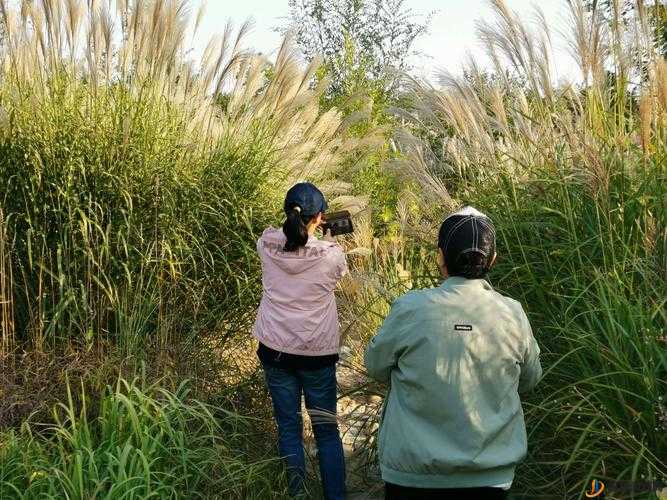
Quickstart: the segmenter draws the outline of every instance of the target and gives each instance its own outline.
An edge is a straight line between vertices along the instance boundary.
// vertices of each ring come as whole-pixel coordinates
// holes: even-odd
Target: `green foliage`
[[[332,80],[330,95],[349,95],[345,89],[347,81],[357,79],[360,73],[385,89],[396,89],[398,73],[408,69],[414,41],[427,31],[430,16],[420,20],[405,4],[405,0],[290,0],[290,29],[295,30],[297,42],[309,60],[321,56]],[[356,48],[353,52],[348,49],[351,44]]]
[[[174,393],[121,379],[103,395],[97,408],[85,408],[77,412],[70,396],[69,403],[54,408],[55,424],[44,427],[26,422],[18,432],[11,431],[1,434],[3,444],[0,448],[0,498],[9,499],[69,498],[82,500],[93,498],[115,499],[172,498],[254,498],[259,499],[280,497],[283,487],[277,461],[252,462],[239,445],[248,431],[250,421],[190,399],[186,383]]]
[[[176,341],[199,342],[212,334],[223,340],[248,329],[261,290],[254,242],[263,228],[279,216],[280,201],[288,184],[305,177],[315,180],[329,176],[345,160],[341,151],[354,153],[354,141],[341,137],[339,112],[334,107],[320,113],[319,104],[324,88],[308,86],[316,68],[301,69],[286,43],[271,66],[261,57],[240,59],[241,28],[235,45],[223,45],[216,58],[204,57],[197,69],[184,60],[185,48],[157,43],[156,39],[182,44],[186,24],[183,1],[165,3],[118,3],[119,16],[131,21],[106,25],[90,5],[79,4],[90,16],[64,16],[64,11],[44,12],[49,6],[33,4],[7,19],[12,22],[13,43],[3,54],[3,77],[0,86],[0,176],[3,264],[11,271],[0,278],[3,301],[12,312],[13,322],[3,324],[3,348],[8,350],[9,338],[42,351],[77,344],[89,348],[96,342],[110,343],[130,354],[139,354],[146,343],[166,346]],[[109,33],[107,52],[123,55],[106,60],[93,46],[88,46],[85,60],[79,61],[75,42],[83,43],[85,27],[95,36],[119,26],[121,33]],[[79,34],[64,50],[43,51],[28,21],[34,17],[47,20],[39,29],[49,31],[48,40]],[[147,33],[151,43],[137,44],[131,40]],[[69,26],[84,19],[87,26]],[[228,28],[226,40],[235,36]]]
[[[285,189],[297,179],[329,179],[355,150],[356,140],[343,135],[339,110],[319,110],[324,86],[311,86],[316,67],[302,68],[288,42],[283,45],[273,64],[240,50],[246,25],[234,32],[228,27],[220,44],[213,43],[200,61],[189,62],[184,41],[188,26],[186,1],[118,2],[108,9],[86,1],[33,3],[16,4],[0,0],[0,15],[13,40],[0,51],[0,356],[4,379],[18,385],[26,375],[18,365],[28,358],[51,366],[37,373],[59,379],[74,370],[86,387],[105,385],[116,367],[98,371],[101,380],[90,382],[94,370],[77,371],[60,358],[82,351],[93,364],[101,358],[147,362],[150,371],[176,380],[193,374],[198,396],[234,405],[225,389],[241,391],[255,372],[252,349],[240,364],[233,349],[247,342],[262,288],[255,241],[263,228],[278,222]],[[284,498],[279,463],[250,445],[265,424],[191,400],[184,386],[175,393],[122,381],[93,405],[75,396],[54,412],[54,423],[16,425],[32,408],[42,416],[45,404],[60,396],[60,389],[42,398],[9,394],[0,386],[0,408],[12,427],[0,434],[0,498]],[[269,399],[260,393],[262,409],[269,411]]]
[[[261,185],[254,180],[265,175],[271,158],[259,142],[246,144],[221,141],[212,152],[191,151],[184,143],[186,125],[175,107],[145,98],[140,102],[121,87],[111,88],[81,114],[78,101],[85,98],[85,89],[66,79],[53,81],[53,96],[36,105],[34,101],[4,99],[11,121],[0,139],[0,187],[14,266],[15,327],[20,340],[33,339],[40,348],[54,347],[59,339],[70,337],[91,342],[96,336],[112,340],[136,353],[162,318],[164,328],[195,333],[226,321],[226,311],[255,300],[249,293],[258,287],[252,273],[258,269],[253,257],[254,241],[268,213],[252,206]]]
[[[632,25],[637,15],[647,15],[654,32],[655,47],[661,55],[667,59],[667,5],[664,1],[658,0],[586,0],[585,4],[588,9],[596,15],[602,15],[610,25],[614,25],[617,23],[625,25]],[[637,12],[641,9],[641,13]]]
[[[119,2],[122,32],[104,36],[106,24],[96,15],[62,17],[64,10],[43,15],[41,3],[27,3],[12,31],[15,44],[4,48],[0,89],[0,289],[2,362],[19,348],[57,354],[81,348],[141,358],[148,350],[185,352],[201,374],[197,384],[214,401],[228,386],[243,411],[269,411],[265,396],[241,391],[256,373],[237,359],[254,356],[245,343],[261,289],[254,240],[266,225],[277,222],[285,187],[295,179],[349,181],[354,194],[369,196],[372,218],[361,216],[348,244],[360,247],[349,256],[352,272],[339,294],[346,341],[357,354],[376,331],[393,298],[410,288],[433,285],[439,278],[434,263],[435,230],[447,210],[464,200],[491,214],[499,232],[499,263],[491,278],[498,289],[524,302],[544,352],[545,380],[526,404],[530,452],[513,488],[524,497],[578,497],[590,477],[621,479],[663,478],[667,472],[667,362],[664,349],[667,248],[665,200],[665,77],[642,46],[619,47],[604,38],[609,54],[594,44],[610,34],[583,11],[572,11],[579,36],[574,42],[588,88],[554,88],[549,70],[547,36],[537,37],[497,1],[498,24],[479,26],[487,47],[515,65],[511,73],[497,66],[491,74],[473,68],[462,81],[450,80],[442,91],[417,82],[411,92],[399,92],[391,68],[406,69],[413,41],[425,31],[401,1],[295,0],[290,3],[300,45],[309,58],[322,52],[325,64],[301,70],[285,45],[272,66],[224,48],[214,64],[193,67],[184,62],[182,2]],[[84,395],[58,407],[50,424],[27,423],[0,435],[0,497],[5,498],[94,498],[195,497],[268,498],[282,494],[278,467],[246,449],[261,423],[194,401],[184,385],[175,393],[122,380],[92,405]],[[87,47],[85,61],[77,57],[77,41],[46,51],[38,40],[62,40],[83,32],[78,47]],[[635,95],[626,90],[630,73],[649,68]],[[390,107],[402,105],[405,129],[398,135]],[[363,453],[375,461],[372,428]],[[357,392],[381,395],[377,387],[365,385]],[[605,72],[629,64],[625,74]],[[376,419],[363,415],[365,425],[372,427]]]
[[[439,217],[431,222],[430,241],[447,211],[448,198],[474,205],[494,218],[498,236],[498,263],[490,278],[496,289],[523,302],[541,346],[545,376],[535,393],[524,401],[530,454],[518,470],[513,490],[518,498],[579,498],[592,478],[634,481],[667,479],[667,358],[664,347],[667,252],[667,215],[664,204],[667,181],[666,131],[667,103],[660,96],[665,83],[658,59],[645,58],[645,47],[621,47],[605,56],[618,63],[619,73],[592,72],[590,86],[580,89],[553,86],[545,56],[547,34],[530,32],[523,21],[496,2],[496,23],[479,26],[487,46],[517,65],[510,74],[499,65],[492,77],[473,66],[464,78],[445,78],[442,90],[423,83],[414,86],[416,100],[408,111],[413,117],[398,145],[405,155],[399,167],[423,189],[421,211],[428,217],[430,201],[443,203]],[[371,270],[375,286],[358,285],[357,299],[367,306],[355,305],[354,321],[372,325],[385,314],[387,301],[402,270],[411,280],[398,289],[419,283],[420,270],[434,267],[433,254],[425,252],[415,260],[403,259],[414,242],[405,236],[397,243],[381,242],[377,250],[389,255],[381,270]],[[623,71],[648,67],[648,76],[634,94],[628,91]],[[383,394],[378,388],[363,386],[361,394]],[[420,217],[411,217],[408,227],[416,232]],[[581,54],[594,54],[581,37]],[[374,444],[374,430],[369,424],[368,445]],[[573,16],[585,16],[585,12],[573,10]]]
[[[372,216],[372,223],[375,235],[382,236],[396,232],[397,228],[396,218],[397,218],[396,210],[399,198],[400,188],[398,181],[395,176],[388,172],[381,166],[379,157],[370,160],[361,168],[356,171],[351,179],[354,187],[355,194],[369,197]]]
[[[663,57],[667,58],[667,5],[663,3],[654,2],[656,3],[650,8],[655,25],[655,35],[658,45],[658,49],[663,56]]]
[[[664,198],[665,175],[658,165],[665,159],[660,155],[640,169],[630,171],[611,154],[603,160],[611,176],[608,190],[591,190],[587,185],[563,177],[564,165],[535,167],[533,183],[521,183],[511,176],[502,174],[497,181],[472,187],[470,196],[492,213],[499,233],[499,264],[492,277],[498,288],[525,304],[543,350],[542,362],[547,372],[538,393],[528,400],[526,414],[531,450],[529,460],[519,471],[519,491],[553,492],[565,485],[567,497],[578,495],[592,477],[605,477],[618,480],[665,479],[667,467],[663,459],[667,450],[666,408],[663,401],[667,384],[667,362],[661,338],[665,323],[664,270],[667,263],[664,233],[659,233],[665,222],[660,200]]]
[[[374,230],[380,234],[395,231],[396,227],[390,221],[395,219],[399,194],[398,181],[394,173],[383,167],[396,154],[389,150],[387,143],[397,123],[390,110],[400,99],[399,80],[408,69],[414,41],[427,32],[430,15],[420,20],[405,5],[404,0],[373,0],[367,1],[345,0],[291,0],[291,29],[295,30],[297,43],[309,61],[323,56],[323,63],[317,71],[317,81],[329,83],[328,91],[322,98],[322,108],[338,108],[346,119],[346,132],[362,141],[375,142],[374,152],[350,157],[346,163],[342,177],[352,182],[354,194],[369,198]]]

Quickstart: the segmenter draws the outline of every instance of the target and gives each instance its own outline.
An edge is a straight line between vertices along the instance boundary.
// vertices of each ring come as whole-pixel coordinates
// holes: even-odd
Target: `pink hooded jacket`
[[[262,343],[272,349],[291,354],[315,356],[337,354],[339,349],[340,337],[337,311],[334,292],[337,283],[347,271],[347,264],[342,248],[335,242],[323,241],[311,236],[305,246],[294,252],[283,251],[286,239],[282,230],[269,227],[256,243],[262,266],[263,293],[254,329],[254,336]]]

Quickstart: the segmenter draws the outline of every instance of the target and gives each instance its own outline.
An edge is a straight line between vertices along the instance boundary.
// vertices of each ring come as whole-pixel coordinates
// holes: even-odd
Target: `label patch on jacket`
[[[456,324],[453,328],[457,331],[464,331],[469,332],[473,330],[473,329],[472,325],[462,324]]]

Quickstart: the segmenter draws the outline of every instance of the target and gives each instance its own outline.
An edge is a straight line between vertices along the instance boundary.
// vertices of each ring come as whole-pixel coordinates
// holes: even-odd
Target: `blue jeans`
[[[303,431],[301,411],[301,395],[304,394],[306,407],[309,413],[318,450],[319,466],[325,498],[329,500],[345,499],[345,464],[342,444],[335,416],[337,406],[335,365],[316,370],[288,370],[263,364],[266,381],[272,400],[275,418],[277,422],[280,454],[287,462],[290,495],[296,496],[304,492],[305,462],[303,443]]]

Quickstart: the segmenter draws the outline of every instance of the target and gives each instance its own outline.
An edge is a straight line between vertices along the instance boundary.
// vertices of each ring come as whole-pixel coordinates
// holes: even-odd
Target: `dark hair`
[[[453,259],[445,253],[445,263],[447,267],[447,271],[450,276],[460,276],[469,279],[480,279],[485,278],[490,270],[491,259],[478,252],[467,252],[461,254],[455,255]]]
[[[284,246],[284,251],[289,252],[295,251],[300,247],[305,246],[308,240],[307,222],[309,218],[305,219],[300,209],[296,204],[287,210],[287,217],[282,227],[282,228],[287,240]]]

